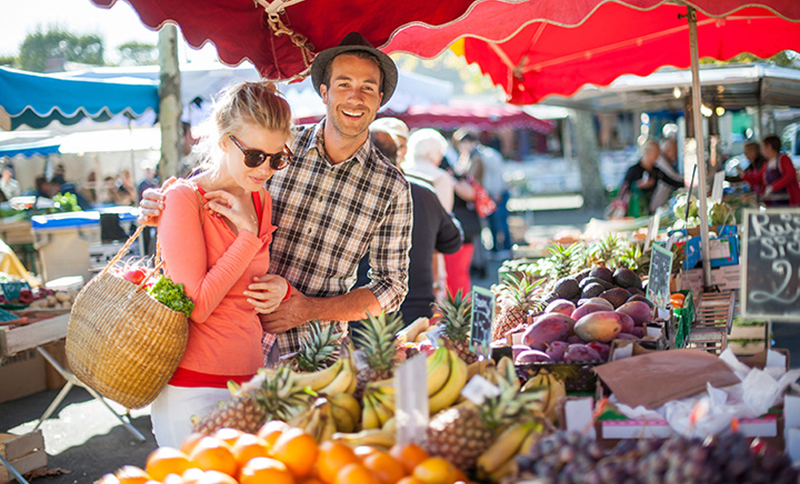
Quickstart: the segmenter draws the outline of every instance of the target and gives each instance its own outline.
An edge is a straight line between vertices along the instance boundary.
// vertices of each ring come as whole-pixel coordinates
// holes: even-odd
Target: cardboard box
[[[740,265],[735,265],[725,266],[711,269],[711,274],[712,284],[717,285],[721,291],[741,289],[741,272]],[[703,290],[703,272],[702,268],[687,270],[681,270],[679,280],[679,290],[691,290],[694,294],[695,302],[700,294]]]
[[[641,420],[623,419],[625,420],[607,420],[601,421],[601,438],[609,439],[667,438],[675,434],[675,433],[665,420],[653,420],[649,421]],[[779,415],[770,413],[758,418],[739,420],[740,432],[746,437],[758,437],[773,438],[778,437]]]
[[[47,466],[47,455],[45,451],[43,438],[41,429],[33,432],[21,435],[8,434],[0,433],[0,454],[20,474],[24,474],[39,468]],[[13,473],[3,465],[0,465],[0,483],[10,482],[13,478]]]
[[[0,368],[0,403],[13,400],[44,391],[47,387],[45,367],[46,363],[42,356],[35,349],[19,353],[14,356],[3,358]]]
[[[68,370],[69,370],[65,348],[65,339],[60,340],[43,346],[43,347],[61,366]],[[46,383],[48,391],[49,390],[62,388],[66,383],[66,379],[64,379],[58,371],[49,364],[46,364],[45,372],[46,376]]]

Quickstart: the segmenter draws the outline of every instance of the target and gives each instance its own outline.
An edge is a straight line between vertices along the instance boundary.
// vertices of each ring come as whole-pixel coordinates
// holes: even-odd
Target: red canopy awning
[[[336,46],[347,33],[357,31],[377,47],[385,44],[397,28],[413,22],[422,22],[433,25],[449,22],[465,13],[474,0],[450,0],[444,1],[408,0],[400,2],[392,0],[350,0],[346,1],[278,0],[126,0],[136,11],[144,24],[157,31],[164,23],[177,23],[190,46],[198,48],[207,42],[213,43],[217,49],[219,58],[224,64],[237,65],[248,58],[265,78],[286,79],[305,71],[314,54],[324,49]],[[117,0],[91,0],[98,6],[111,7]],[[275,22],[270,22],[265,6],[275,9]],[[284,34],[275,35],[275,29],[283,29]]]
[[[464,105],[455,104],[453,105],[434,105],[422,107],[413,106],[403,113],[392,114],[402,120],[411,128],[422,128],[429,127],[446,130],[456,129],[464,127],[482,131],[496,131],[504,128],[527,129],[533,130],[543,134],[550,134],[556,126],[553,122],[538,119],[526,113],[519,107],[508,105],[492,106],[472,104]]]

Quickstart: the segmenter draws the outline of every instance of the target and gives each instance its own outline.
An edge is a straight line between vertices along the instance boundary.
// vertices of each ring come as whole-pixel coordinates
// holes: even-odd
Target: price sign
[[[778,208],[763,210],[746,210],[744,214],[744,229],[742,235],[742,289],[741,306],[743,317],[760,317],[773,320],[797,322],[800,318],[800,209]]]
[[[396,373],[396,392],[395,399],[396,407],[395,416],[397,423],[397,443],[403,446],[413,443],[422,444],[425,436],[429,418],[429,408],[427,394],[423,391],[419,391],[421,382],[427,382],[426,357],[423,352],[405,361],[398,367]]]
[[[492,330],[494,317],[494,308],[495,300],[494,295],[490,290],[480,287],[474,286],[471,299],[472,303],[472,321],[471,326],[470,349],[473,353],[488,358],[491,353]]]
[[[649,278],[647,286],[647,298],[660,308],[666,310],[668,304],[670,300],[670,279],[672,264],[673,254],[659,245],[654,245],[652,249],[649,274]]]

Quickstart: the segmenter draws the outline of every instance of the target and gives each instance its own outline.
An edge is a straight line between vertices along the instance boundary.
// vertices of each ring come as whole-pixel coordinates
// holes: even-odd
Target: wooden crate
[[[43,437],[41,429],[27,434],[19,435],[0,433],[0,455],[11,464],[14,469],[22,475],[39,468],[47,466],[47,455],[45,451]],[[13,478],[13,474],[4,465],[0,464],[0,483],[5,483],[10,482]]]
[[[69,313],[56,316],[52,318],[29,324],[12,329],[0,328],[0,357],[8,356],[62,339],[66,336],[69,319]]]

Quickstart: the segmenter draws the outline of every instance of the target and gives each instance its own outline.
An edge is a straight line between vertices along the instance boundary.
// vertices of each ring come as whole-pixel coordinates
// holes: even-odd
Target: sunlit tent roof
[[[159,102],[157,84],[151,81],[134,79],[110,81],[78,79],[67,79],[54,76],[32,73],[0,67],[0,129],[13,130],[24,124],[38,129],[42,128],[56,120],[65,125],[72,125],[87,117],[99,121],[104,121],[115,115],[123,114],[132,118],[138,118],[149,110],[157,112]]]

